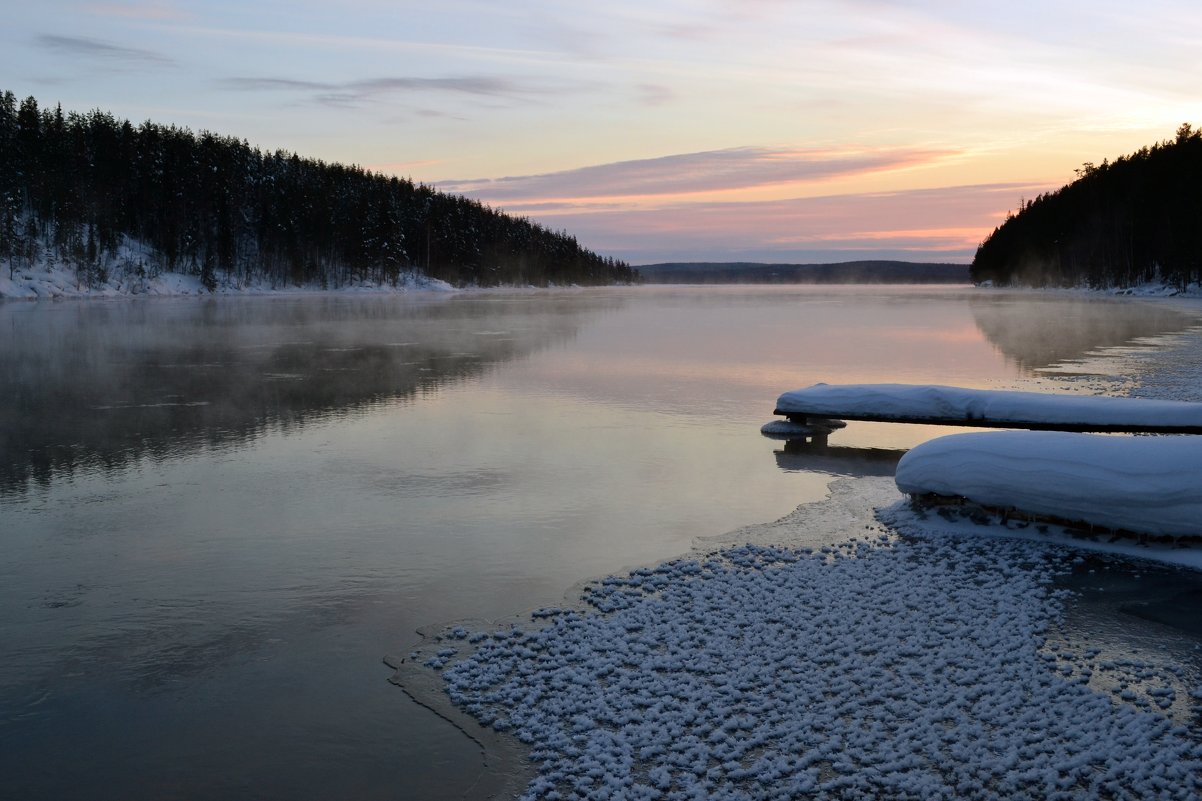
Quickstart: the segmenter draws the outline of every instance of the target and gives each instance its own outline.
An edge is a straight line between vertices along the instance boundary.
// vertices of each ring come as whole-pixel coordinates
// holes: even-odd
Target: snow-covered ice
[[[881,519],[897,531],[913,537],[949,536],[982,539],[1020,539],[1043,545],[1062,545],[1080,554],[1094,554],[1103,558],[1121,560],[1130,565],[1137,565],[1142,562],[1202,572],[1202,547],[1184,546],[1177,540],[1164,541],[1142,540],[1104,530],[1089,531],[1079,527],[1051,522],[1034,522],[1021,516],[981,507],[951,507],[944,505],[923,506],[902,501],[881,510]]]
[[[1157,437],[1111,436],[1057,432],[1004,432],[962,433],[938,438],[917,446],[902,457],[896,471],[897,487],[911,495],[931,494],[962,497],[985,506],[1143,534],[1172,537],[1202,537],[1202,437],[1185,435]]]
[[[596,581],[583,589],[583,606],[540,610],[519,625],[449,628],[414,656],[415,670],[441,671],[448,700],[489,728],[526,744],[539,772],[526,788],[525,798],[787,799],[1197,798],[1202,791],[1202,702],[1161,672],[1137,666],[1147,685],[1125,684],[1131,700],[1091,688],[1089,676],[1109,670],[1103,655],[1056,649],[1053,634],[1067,594],[1052,587],[1053,575],[1070,565],[1070,551],[1055,544],[934,533],[904,540],[872,520],[871,507],[899,498],[884,478],[836,483],[831,501],[806,506],[782,522],[733,534],[728,541],[754,540]],[[1183,727],[1168,714],[1172,704],[1188,704],[1195,723]],[[825,544],[812,539],[820,525],[842,540]]]
[[[743,545],[700,560],[682,560],[604,580],[586,593],[591,612],[566,611],[544,627],[496,631],[444,673],[450,697],[485,724],[510,732],[528,746],[541,771],[526,793],[527,798],[1015,798],[1195,798],[1202,790],[1202,748],[1187,730],[1154,713],[1136,711],[1090,689],[1041,649],[1051,619],[1050,570],[1023,543],[960,541],[902,543],[862,541],[815,553]]]
[[[858,416],[906,420],[957,420],[971,426],[974,422],[985,421],[1022,427],[1024,423],[1055,425],[1095,426],[1101,429],[1115,429],[1125,426],[1152,427],[1202,427],[1202,404],[1181,401],[1090,396],[1071,396],[1031,392],[988,390],[932,385],[872,384],[836,385],[818,384],[810,387],[783,393],[775,405],[779,413],[797,412],[821,416],[854,418]]]

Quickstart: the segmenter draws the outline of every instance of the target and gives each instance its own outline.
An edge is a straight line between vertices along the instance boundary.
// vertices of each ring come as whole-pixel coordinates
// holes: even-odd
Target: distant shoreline
[[[585,288],[577,285],[510,285],[457,287],[445,281],[414,272],[401,273],[395,283],[353,282],[335,286],[323,286],[317,283],[274,285],[268,280],[238,281],[219,277],[213,290],[207,288],[198,274],[162,272],[152,278],[115,278],[89,286],[79,280],[73,270],[61,266],[49,267],[43,265],[32,269],[18,269],[10,279],[7,268],[0,268],[0,302],[11,301],[109,300],[160,297],[165,298],[263,297],[268,296],[309,297],[333,295],[448,295],[464,292]],[[633,286],[618,283],[591,286],[587,288]]]
[[[972,284],[968,264],[913,262],[890,260],[858,260],[844,262],[824,263],[698,262],[669,262],[641,265],[634,267],[647,283],[727,284],[732,283],[801,284]]]
[[[0,268],[0,302],[149,298],[283,296],[452,294],[462,292],[584,289],[574,284],[472,286],[458,287],[416,272],[399,273],[396,283],[353,282],[337,286],[274,284],[266,280],[244,281],[219,278],[211,291],[197,274],[167,272],[144,278],[117,277],[91,285],[82,282],[73,270],[60,264],[49,266],[43,263],[30,268],[16,269],[10,279],[8,268]],[[993,286],[988,282],[976,285],[968,278],[968,265],[880,261],[863,261],[826,264],[791,264],[700,262],[661,263],[636,267],[645,280],[637,284],[606,284],[587,287],[776,285],[783,286],[933,286],[974,288],[1024,292],[1066,292],[1138,297],[1202,297],[1202,285],[1192,285],[1184,290],[1157,282],[1137,286],[1113,288]]]

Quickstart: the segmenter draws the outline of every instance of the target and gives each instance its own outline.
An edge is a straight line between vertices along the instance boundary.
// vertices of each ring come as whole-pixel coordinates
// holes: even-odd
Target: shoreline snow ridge
[[[73,271],[64,267],[41,264],[34,268],[18,269],[9,277],[7,268],[0,269],[0,300],[38,300],[200,296],[229,295],[345,293],[404,293],[417,291],[448,292],[457,291],[449,283],[416,273],[401,273],[395,285],[364,282],[332,288],[317,286],[275,286],[266,281],[236,282],[218,276],[213,290],[206,287],[198,275],[168,272],[160,272],[152,277],[124,269],[113,269],[107,279],[92,286],[82,283]]]
[[[297,285],[277,285],[264,280],[244,281],[218,276],[213,290],[208,289],[198,275],[162,272],[153,277],[141,277],[124,272],[116,273],[104,282],[88,285],[82,284],[73,271],[60,267],[17,270],[10,280],[7,268],[0,268],[0,301],[89,300],[134,299],[152,297],[200,297],[273,295],[306,296],[349,294],[377,294],[384,295],[421,293],[447,294],[467,291],[496,293],[508,291],[545,290],[563,291],[581,289],[578,285],[549,284],[545,286],[521,285],[473,286],[457,287],[445,281],[416,272],[399,273],[395,284],[361,281],[326,287],[317,284]]]
[[[892,530],[890,479],[836,482],[829,500],[807,506],[779,523],[738,532],[722,541],[754,540],[592,582],[581,595],[584,607],[536,611],[524,624],[471,630],[459,625],[431,638],[410,660],[444,681],[445,700],[486,727],[524,743],[538,769],[523,798],[913,798],[1195,798],[1202,792],[1202,691],[1171,672],[1139,665],[1140,682],[1121,682],[1123,695],[1098,691],[1090,681],[1119,669],[1094,652],[1048,646],[1068,592],[1051,588],[1053,576],[1070,568],[1072,551],[1061,544],[937,534],[902,539]],[[820,546],[813,538],[814,523],[834,524],[842,541]],[[1174,724],[1172,711],[1194,716],[1192,728]],[[878,524],[860,510],[886,506]]]
[[[1202,539],[1202,437],[1185,435],[1150,437],[1109,436],[1059,432],[1006,432],[952,434],[925,442],[906,453],[899,462],[895,474],[899,490],[907,494],[958,497],[995,509],[1014,509],[1021,513],[1052,516],[1066,521],[1156,537]],[[1196,567],[1202,569],[1202,551],[1193,551]]]

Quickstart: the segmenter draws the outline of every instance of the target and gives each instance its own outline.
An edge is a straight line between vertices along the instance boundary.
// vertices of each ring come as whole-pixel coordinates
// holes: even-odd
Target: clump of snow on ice
[[[477,648],[443,672],[450,700],[490,727],[511,733],[529,746],[540,773],[527,789],[526,798],[892,798],[1196,798],[1202,791],[1202,750],[1197,731],[1173,725],[1162,708],[1182,699],[1154,676],[1142,709],[1090,689],[1085,674],[1099,654],[1063,656],[1047,639],[1064,595],[1049,588],[1053,570],[1048,549],[1010,540],[934,537],[914,540],[860,540],[808,550],[746,545],[605,579],[585,589],[586,608],[538,618],[528,630],[516,628],[468,635]]]

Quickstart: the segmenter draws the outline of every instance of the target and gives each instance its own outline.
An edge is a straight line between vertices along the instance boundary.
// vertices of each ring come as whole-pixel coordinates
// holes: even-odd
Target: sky
[[[0,35],[0,88],[75,112],[98,108],[138,123],[146,119],[243,138],[251,144],[410,178],[573,234],[587,248],[637,264],[665,261],[825,262],[870,258],[969,263],[979,243],[1024,200],[1074,180],[1076,169],[1168,139],[1182,122],[1202,123],[1202,5],[1190,0],[977,3],[958,0],[593,0],[422,0],[291,0],[86,2],[8,2]]]

